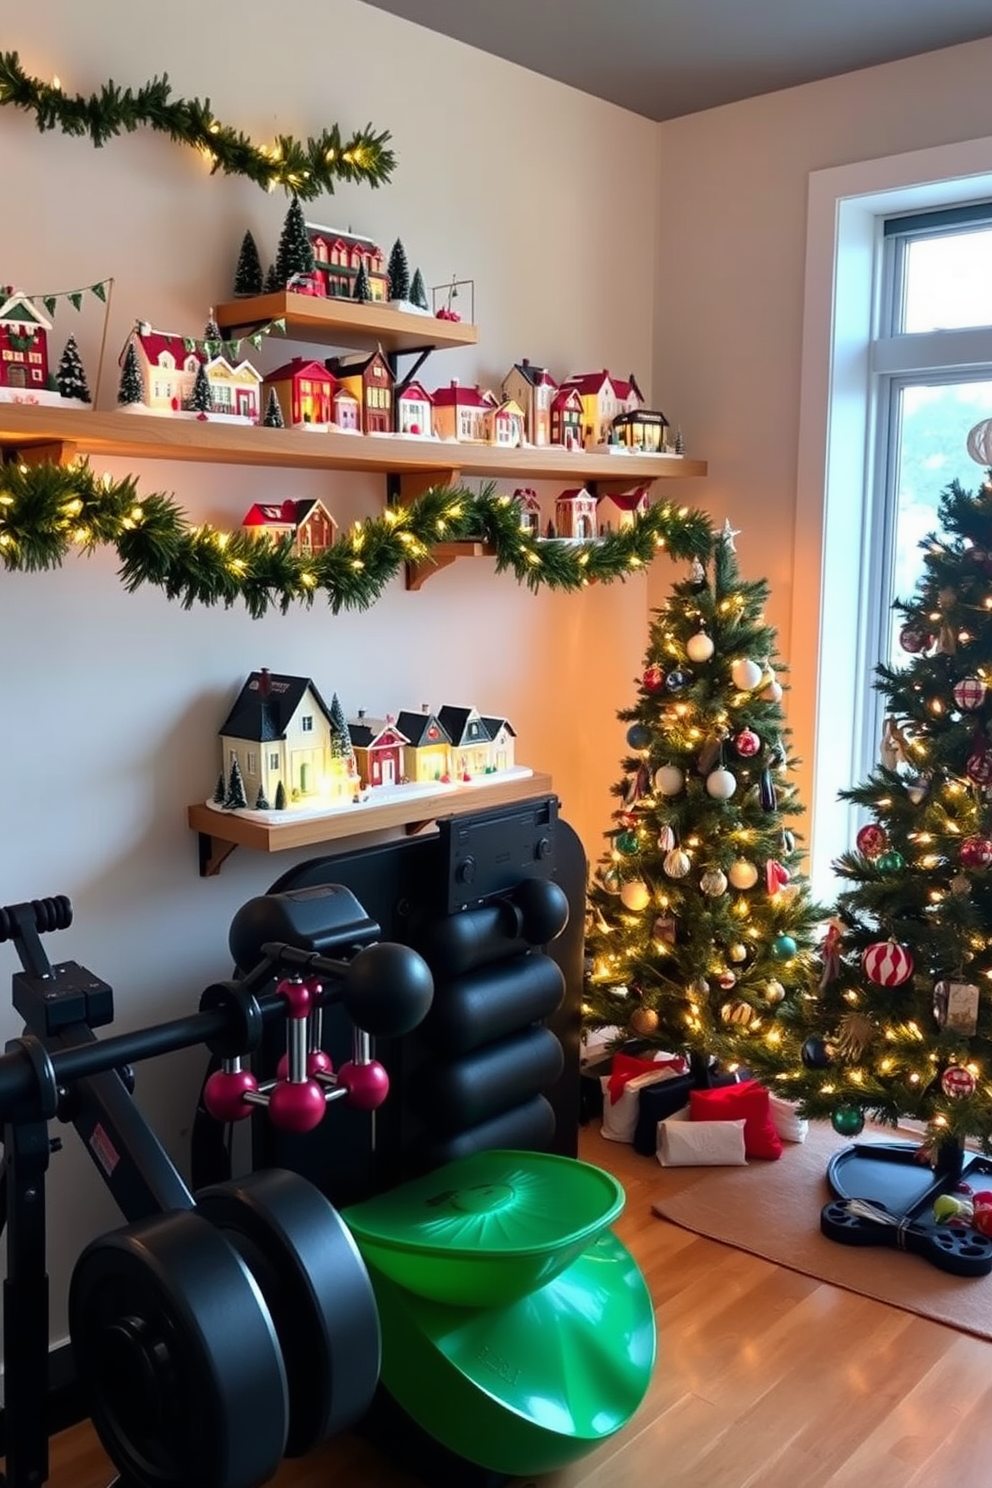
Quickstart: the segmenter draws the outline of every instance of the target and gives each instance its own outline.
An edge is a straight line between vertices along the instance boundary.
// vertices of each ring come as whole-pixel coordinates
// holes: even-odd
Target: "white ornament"
[[[757,866],[748,860],[742,858],[735,861],[728,870],[728,875],[730,882],[735,888],[743,890],[751,888],[757,883],[759,875]]]
[[[706,789],[710,796],[719,800],[729,800],[735,793],[737,786],[736,777],[727,769],[718,769],[711,772],[706,779]]]
[[[732,663],[731,670],[731,676],[735,686],[742,691],[750,691],[757,687],[763,676],[762,668],[753,661],[747,658],[739,658]]]
[[[783,688],[773,674],[770,679],[762,689],[759,695],[762,700],[775,703],[780,702],[783,696]]]
[[[702,663],[707,661],[712,657],[715,648],[712,638],[704,631],[699,631],[688,639],[686,646],[686,652],[689,659],[695,663]]]
[[[691,864],[689,856],[682,849],[676,848],[667,854],[663,862],[663,868],[666,875],[675,879],[683,878],[689,873]]]
[[[676,765],[662,765],[655,773],[653,779],[654,788],[660,794],[666,796],[676,796],[682,791],[684,784],[684,777],[682,772]]]
[[[657,840],[657,846],[660,851],[664,853],[670,851],[676,844],[675,832],[671,826],[666,824],[660,829]]]
[[[700,882],[700,887],[704,894],[711,897],[719,897],[726,891],[728,881],[725,874],[720,869],[711,869],[702,875]]]
[[[623,885],[620,896],[623,903],[627,908],[633,911],[641,911],[650,903],[651,893],[647,884],[641,880],[632,880]]]

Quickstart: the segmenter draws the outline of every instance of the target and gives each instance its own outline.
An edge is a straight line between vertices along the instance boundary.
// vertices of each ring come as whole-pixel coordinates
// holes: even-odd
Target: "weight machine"
[[[339,885],[314,899],[300,894],[287,907],[287,927],[302,943],[266,942],[248,974],[208,986],[194,1015],[102,1039],[93,1031],[113,1021],[112,987],[73,960],[51,965],[39,937],[71,925],[71,903],[64,895],[0,908],[0,941],[11,941],[24,968],[13,976],[13,1002],[26,1027],[0,1057],[0,1121],[4,1151],[0,1180],[0,1222],[7,1227],[7,1269],[3,1287],[7,1488],[39,1488],[49,1474],[47,1420],[49,1291],[45,1262],[47,1168],[61,1141],[49,1135],[53,1119],[73,1126],[128,1223],[88,1244],[75,1265],[69,1289],[69,1327],[77,1374],[87,1386],[94,1426],[119,1473],[118,1488],[253,1488],[272,1476],[283,1456],[298,1456],[362,1417],[379,1381],[379,1320],[366,1268],[333,1205],[301,1174],[272,1168],[191,1192],[132,1099],[135,1062],[202,1044],[221,1061],[210,1095],[227,1120],[263,1106],[279,1130],[311,1131],[337,1099],[369,1111],[385,1098],[389,1079],[372,1054],[371,1037],[399,1038],[415,1028],[430,1009],[434,989],[428,966],[412,948],[379,940],[379,929],[349,889]],[[333,1071],[319,1054],[321,1013],[339,1003],[355,1025],[352,1059]],[[243,1065],[277,1019],[287,1026],[286,1059],[274,1078],[261,1084]]]

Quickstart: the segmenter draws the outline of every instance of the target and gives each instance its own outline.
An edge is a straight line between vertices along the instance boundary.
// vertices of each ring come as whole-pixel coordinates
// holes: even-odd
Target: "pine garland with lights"
[[[988,478],[975,496],[954,481],[941,496],[938,530],[923,540],[923,573],[912,600],[894,605],[901,618],[900,642],[910,658],[903,667],[879,666],[874,676],[887,713],[878,766],[841,798],[864,810],[854,846],[833,865],[843,885],[824,945],[818,996],[801,1005],[778,1046],[761,1055],[762,1070],[810,1116],[828,1117],[845,1134],[858,1133],[867,1114],[888,1125],[907,1117],[927,1124],[927,1146],[936,1163],[973,1137],[992,1152],[992,691],[992,481]]]
[[[375,188],[388,182],[396,166],[395,153],[388,147],[389,131],[375,132],[371,123],[344,139],[337,123],[302,142],[289,135],[279,135],[272,145],[256,145],[246,134],[216,119],[209,100],[174,98],[168,76],[155,77],[135,90],[122,88],[110,80],[88,96],[66,94],[57,79],[50,84],[25,72],[16,51],[0,52],[0,106],[11,106],[33,115],[40,133],[57,129],[67,136],[88,137],[98,149],[112,138],[145,127],[168,135],[173,141],[198,150],[211,165],[211,173],[240,176],[269,191],[277,187],[306,201],[334,191],[336,182],[365,183]]]
[[[322,594],[333,612],[368,609],[408,562],[429,563],[435,546],[461,540],[484,543],[491,551],[497,573],[507,571],[528,588],[575,591],[591,583],[621,581],[640,570],[663,548],[674,558],[688,558],[707,551],[712,535],[705,514],[665,503],[654,504],[625,531],[583,544],[548,543],[521,530],[518,502],[487,487],[478,493],[451,487],[433,487],[411,504],[388,507],[382,516],[361,522],[322,552],[301,556],[288,538],[257,537],[241,529],[227,533],[209,525],[191,526],[173,496],[158,492],[141,496],[135,478],[97,477],[86,461],[67,466],[11,464],[0,468],[0,562],[9,572],[59,568],[72,550],[113,546],[121,559],[120,576],[129,593],[146,583],[159,587],[185,607],[244,604],[254,618],[298,602],[310,605]]]
[[[773,1035],[778,1016],[806,996],[815,959],[815,927],[824,912],[813,904],[800,869],[801,847],[786,822],[803,811],[788,773],[794,766],[782,709],[774,633],[762,617],[768,586],[739,576],[732,531],[727,525],[713,543],[710,575],[698,561],[653,620],[637,704],[617,713],[629,726],[623,779],[613,788],[622,805],[614,812],[608,848],[589,887],[583,1017],[586,1029],[613,1029],[611,1048],[632,1040],[673,1053],[686,1053],[702,1084],[711,1058],[747,1065],[753,1044]]]

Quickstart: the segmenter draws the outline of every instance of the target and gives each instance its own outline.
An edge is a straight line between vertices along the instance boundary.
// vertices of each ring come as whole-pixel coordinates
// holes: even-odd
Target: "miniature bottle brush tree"
[[[793,766],[781,704],[782,686],[776,675],[775,634],[761,616],[768,586],[740,579],[731,529],[726,525],[713,544],[708,570],[698,561],[654,617],[636,704],[617,714],[628,725],[623,778],[613,791],[621,800],[608,836],[609,844],[589,887],[583,1017],[586,1028],[615,1029],[614,1048],[629,1040],[688,1056],[698,1084],[705,1084],[711,1060],[747,1066],[752,1045],[771,1035],[781,1015],[803,1003],[813,974],[818,909],[800,872],[801,849],[788,822],[803,810],[788,775]]]

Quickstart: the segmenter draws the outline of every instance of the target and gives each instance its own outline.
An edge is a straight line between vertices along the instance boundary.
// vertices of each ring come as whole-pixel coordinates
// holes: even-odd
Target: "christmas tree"
[[[70,335],[65,345],[56,376],[56,384],[59,394],[64,398],[71,398],[88,403],[92,401],[81,359],[74,336]]]
[[[954,481],[941,496],[937,530],[921,542],[923,572],[912,599],[895,603],[905,664],[877,666],[875,676],[886,716],[878,763],[862,783],[841,794],[865,813],[854,842],[833,866],[842,884],[822,948],[818,995],[796,1005],[777,1045],[760,1049],[760,1066],[808,1115],[829,1117],[838,1131],[856,1136],[867,1114],[888,1125],[907,1117],[926,1124],[925,1152],[940,1169],[954,1170],[967,1136],[992,1149],[992,692],[992,481],[988,476],[976,496]]]
[[[388,262],[388,274],[390,299],[407,301],[410,289],[410,276],[405,249],[401,240],[397,238],[393,245]]]
[[[263,419],[263,426],[277,428],[283,428],[285,425],[280,403],[275,388],[269,388]]]
[[[230,810],[245,809],[248,803],[242,773],[236,756],[232,761],[228,778],[227,791],[224,803],[224,808]]]
[[[371,288],[367,271],[364,261],[360,261],[353,285],[353,299],[367,304],[371,299]]]
[[[122,405],[129,405],[143,402],[144,390],[136,353],[133,341],[129,340],[123,359],[117,397],[117,402]]]
[[[423,277],[419,267],[415,270],[409,293],[409,302],[418,308],[426,311],[430,308]]]
[[[307,229],[302,208],[298,199],[294,197],[287,212],[280,237],[275,264],[275,276],[280,288],[286,287],[295,276],[312,273],[315,266],[314,250]]]
[[[188,404],[189,409],[200,414],[206,414],[210,411],[212,403],[211,390],[205,364],[201,362],[198,365]]]
[[[261,294],[263,287],[263,272],[256,242],[251,232],[246,230],[243,238],[236,267],[233,290],[236,296],[247,296]]]
[[[698,1084],[706,1084],[712,1061],[749,1065],[750,1049],[808,994],[822,910],[813,903],[800,869],[801,852],[789,822],[803,811],[788,772],[794,767],[776,673],[775,634],[761,615],[768,586],[741,579],[729,524],[714,540],[708,571],[699,561],[653,618],[637,703],[617,714],[628,726],[624,778],[613,790],[621,802],[608,835],[610,845],[589,885],[583,1018],[587,1028],[611,1028],[613,1048],[629,1040],[688,1056]]]

